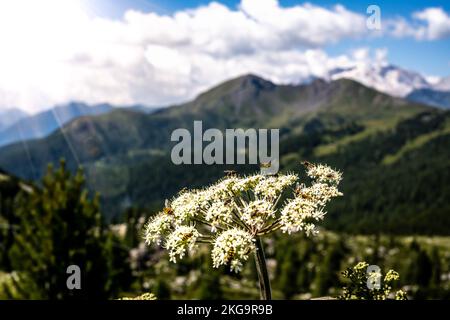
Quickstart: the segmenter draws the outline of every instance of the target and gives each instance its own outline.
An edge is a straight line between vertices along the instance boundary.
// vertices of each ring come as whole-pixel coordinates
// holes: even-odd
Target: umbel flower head
[[[206,188],[194,190],[183,190],[167,204],[163,211],[154,216],[145,226],[145,240],[147,244],[162,244],[168,250],[171,261],[175,262],[194,250],[198,243],[211,243],[213,266],[228,265],[232,271],[239,272],[243,264],[256,249],[255,242],[257,238],[270,234],[278,230],[285,233],[304,232],[308,235],[317,235],[316,223],[324,218],[326,214],[325,207],[332,198],[342,195],[337,186],[343,177],[341,173],[327,166],[304,163],[307,175],[311,178],[311,184],[300,183],[298,175],[293,173],[266,176],[259,174],[241,177],[234,175],[229,176]]]

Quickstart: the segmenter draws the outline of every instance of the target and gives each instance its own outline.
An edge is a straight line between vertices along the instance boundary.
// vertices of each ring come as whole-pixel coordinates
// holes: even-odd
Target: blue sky
[[[311,1],[281,0],[280,4],[284,6],[292,6],[301,3],[308,2],[322,6],[333,6],[339,3],[354,11],[365,11],[368,5],[373,4],[379,5],[382,9],[384,14],[389,16],[402,15],[407,15],[414,11],[433,6],[441,7],[449,11],[450,5],[449,0],[428,1],[422,0],[395,1],[391,0],[365,1],[361,0],[345,1],[333,1],[329,0]],[[95,4],[96,7],[102,8],[104,14],[109,16],[120,17],[127,9],[132,8],[145,11],[155,11],[168,14],[178,10],[183,10],[187,8],[193,8],[207,4],[212,1],[204,0],[172,0],[168,1],[136,0],[121,0],[117,1],[105,0],[85,0]],[[238,0],[228,0],[224,1],[216,1],[225,4],[231,8],[237,7],[240,1]],[[112,9],[112,11],[107,10]]]
[[[440,76],[450,76],[450,38],[430,42],[411,39],[377,39],[344,41],[327,47],[326,50],[331,54],[341,54],[358,47],[365,46],[372,48],[386,47],[389,52],[389,61],[393,64],[420,72],[427,75]],[[382,18],[409,17],[415,12],[430,7],[439,7],[450,13],[450,1],[446,0],[433,1],[419,0],[397,1],[366,1],[360,0],[346,1],[333,1],[329,0],[313,1],[279,0],[280,4],[286,8],[307,2],[328,8],[341,4],[351,11],[365,14],[367,7],[372,4],[377,4],[381,9]],[[208,4],[213,1],[205,0],[173,0],[169,1],[135,0],[128,0],[118,1],[113,4],[110,0],[85,0],[90,2],[95,9],[96,14],[120,20],[127,9],[133,9],[145,12],[155,12],[165,15],[170,15],[177,11],[194,8]],[[217,1],[233,9],[239,6],[240,0],[227,0],[225,1]]]
[[[3,41],[0,57],[0,108],[17,107],[33,112],[73,100],[84,101],[91,104],[106,102],[119,105],[142,104],[161,106],[185,101],[221,82],[246,73],[255,73],[276,83],[297,83],[316,77],[331,79],[335,68],[353,69],[357,71],[356,80],[389,94],[402,97],[418,87],[414,84],[405,87],[396,79],[387,83],[384,78],[372,79],[375,71],[390,63],[409,70],[416,71],[433,82],[450,75],[450,1],[376,1],[381,11],[381,31],[375,31],[367,27],[367,8],[373,1],[334,1],[326,0],[305,2],[290,0],[233,0],[213,2],[205,0],[164,1],[158,0],[0,0],[0,37]]]

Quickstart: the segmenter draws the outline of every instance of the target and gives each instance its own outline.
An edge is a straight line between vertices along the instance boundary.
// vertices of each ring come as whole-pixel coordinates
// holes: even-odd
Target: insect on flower
[[[181,238],[183,240],[181,241],[186,241],[190,239],[193,235],[193,233],[192,232],[188,232],[188,233],[183,234]]]
[[[303,232],[310,237],[317,234],[318,230],[315,224],[323,219],[326,214],[325,206],[332,198],[342,195],[337,189],[343,174],[327,166],[303,161],[307,174],[311,179],[311,186],[299,182],[299,177],[296,173],[269,175],[258,174],[241,177],[233,170],[225,170],[226,177],[209,187],[193,190],[182,189],[171,201],[167,200],[161,213],[150,220],[146,227],[145,236],[147,244],[155,243],[159,244],[165,238],[165,247],[169,252],[170,260],[176,262],[178,257],[181,259],[196,248],[198,243],[207,243],[212,244],[211,257],[215,268],[226,264],[233,272],[239,272],[253,252],[257,263],[258,276],[260,281],[267,281],[268,277],[262,274],[268,270],[260,266],[265,263],[261,238],[280,230],[284,233]],[[270,285],[266,284],[260,287],[265,289],[264,298],[270,297]],[[262,163],[261,167],[270,167],[270,163]]]
[[[305,166],[307,168],[309,168],[313,166],[313,164],[307,161],[304,161],[300,163]]]
[[[236,171],[234,170],[224,170],[224,174],[225,173],[227,177],[231,177],[236,175]]]
[[[229,264],[233,258],[235,254],[235,252],[234,248],[230,248],[227,253],[224,259],[226,262],[226,264]]]
[[[264,162],[266,163],[262,162],[264,163],[260,163],[260,167],[263,168],[270,168],[272,166],[271,162]]]

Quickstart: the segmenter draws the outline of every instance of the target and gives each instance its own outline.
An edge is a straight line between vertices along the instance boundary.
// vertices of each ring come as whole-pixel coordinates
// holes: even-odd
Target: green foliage
[[[113,282],[126,271],[125,262],[115,261],[111,258],[116,255],[122,259],[126,258],[118,254],[117,250],[113,250],[115,241],[112,235],[105,227],[99,210],[98,197],[91,200],[84,186],[85,180],[80,170],[74,177],[66,168],[62,160],[60,168],[56,170],[49,168],[47,175],[43,178],[42,187],[34,189],[32,193],[20,195],[15,213],[17,220],[17,231],[14,236],[14,242],[9,252],[12,268],[34,284],[33,288],[40,298],[51,299],[83,298],[104,299],[116,294],[118,282]],[[66,283],[68,277],[67,268],[71,265],[78,265],[81,270],[81,290],[68,290]]]
[[[156,282],[155,287],[155,291],[157,296],[162,300],[166,300],[170,299],[171,295],[171,291],[169,286],[166,281],[162,278],[159,278]]]
[[[399,274],[393,270],[389,270],[385,276],[380,273],[375,271],[371,272],[367,271],[369,264],[365,262],[359,262],[359,263],[343,272],[343,277],[349,280],[351,283],[343,288],[343,294],[338,298],[344,300],[385,300],[389,298],[393,295],[396,300],[407,300],[406,292],[400,290],[392,293],[392,283],[399,279]]]
[[[13,271],[12,268],[8,253],[14,241],[14,233],[16,226],[17,218],[14,209],[16,202],[16,197],[21,191],[26,193],[31,191],[31,187],[25,184],[18,179],[7,174],[0,170],[0,265],[2,270],[9,272]]]
[[[411,149],[403,154],[398,160],[388,165],[383,163],[386,156],[394,154],[410,141],[429,133],[443,130],[450,117],[450,113],[435,112],[423,113],[399,123],[394,130],[372,136],[342,147],[335,153],[311,160],[329,163],[342,169],[346,174],[342,184],[342,190],[345,196],[331,204],[325,224],[326,227],[338,231],[352,233],[429,234],[438,234],[449,235],[450,225],[450,205],[448,201],[450,194],[450,134],[438,135],[424,144]]]
[[[224,294],[221,285],[222,272],[216,269],[212,268],[212,263],[209,257],[202,257],[203,259],[199,260],[202,266],[202,270],[205,270],[201,277],[202,279],[198,285],[197,289],[195,291],[195,297],[201,300],[220,300],[224,298]]]
[[[35,282],[25,273],[21,273],[14,271],[7,274],[0,274],[0,299],[41,299],[42,297],[40,293],[40,290]]]
[[[316,296],[323,296],[328,294],[329,289],[337,286],[338,284],[337,270],[341,270],[340,269],[341,262],[345,256],[346,250],[342,241],[338,241],[331,245],[327,254],[324,258],[322,263],[319,266],[316,279],[314,283],[314,289],[313,294]]]

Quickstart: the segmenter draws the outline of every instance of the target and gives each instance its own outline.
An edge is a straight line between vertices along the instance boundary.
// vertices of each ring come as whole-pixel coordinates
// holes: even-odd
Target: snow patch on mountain
[[[427,81],[425,77],[418,73],[413,71],[406,70],[396,66],[387,64],[370,64],[364,63],[352,67],[335,69],[330,71],[329,76],[330,80],[335,80],[345,78],[357,81],[367,86],[396,97],[405,97],[413,91],[417,89],[432,88],[432,85]]]
[[[450,76],[448,77],[446,77],[439,80],[433,87],[434,90],[443,91],[450,91]]]

